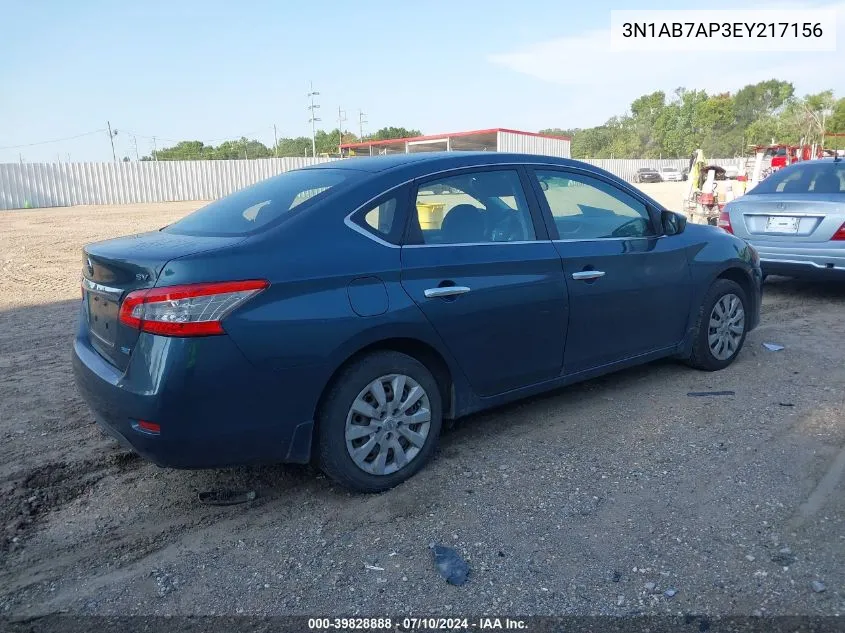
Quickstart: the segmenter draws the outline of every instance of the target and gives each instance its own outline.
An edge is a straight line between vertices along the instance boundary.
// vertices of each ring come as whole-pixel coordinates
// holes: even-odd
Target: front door
[[[417,183],[416,214],[412,213],[408,238],[401,252],[403,286],[451,351],[478,396],[490,396],[557,377],[562,370],[567,314],[567,288],[559,256],[536,210],[532,213],[523,185],[526,177],[518,168],[467,170]]]
[[[569,288],[570,306],[569,331],[564,358],[564,373],[572,374],[676,346],[684,337],[690,312],[691,284],[685,240],[679,236],[664,236],[659,228],[657,214],[651,212],[644,201],[611,181],[575,170],[536,169],[536,190],[542,192],[542,202],[556,232],[554,243],[559,252]]]

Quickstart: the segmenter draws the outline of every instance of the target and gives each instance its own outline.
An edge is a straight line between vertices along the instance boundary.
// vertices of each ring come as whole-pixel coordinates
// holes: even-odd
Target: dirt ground
[[[737,362],[723,372],[704,374],[669,361],[654,363],[469,418],[445,434],[433,463],[411,481],[381,496],[351,496],[308,468],[286,466],[190,472],[158,469],[125,452],[97,429],[75,391],[70,370],[70,342],[77,314],[83,243],[161,226],[199,205],[177,204],[35,210],[0,213],[0,527],[0,615],[20,616],[60,612],[87,614],[377,614],[386,615],[703,613],[708,614],[837,614],[845,610],[845,412],[845,287],[777,279],[766,284],[761,327],[750,335]],[[470,582],[460,587],[448,585],[434,571],[428,546],[433,542],[454,546],[471,565]],[[258,494],[252,503],[224,508],[201,505],[197,493],[219,487],[249,488]],[[681,186],[664,183],[643,188],[676,209]],[[688,397],[688,391],[732,390],[731,396]],[[766,351],[764,341],[785,345],[782,351]]]

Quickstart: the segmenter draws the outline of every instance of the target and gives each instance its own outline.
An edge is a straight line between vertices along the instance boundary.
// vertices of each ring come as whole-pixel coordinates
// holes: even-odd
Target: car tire
[[[738,283],[727,279],[719,279],[709,289],[698,312],[691,353],[686,362],[692,367],[706,371],[716,371],[726,368],[735,360],[743,346],[747,333],[749,303],[746,293]],[[734,327],[737,322],[738,311],[732,311],[735,298],[739,303],[742,311],[741,322],[742,331],[738,337]],[[716,325],[720,311],[727,315],[727,323],[724,327]],[[711,335],[715,337],[711,346]]]
[[[343,369],[333,382],[321,404],[317,415],[318,465],[325,474],[343,486],[356,492],[375,493],[390,489],[414,475],[429,461],[436,447],[442,425],[442,400],[438,383],[426,366],[411,356],[393,351],[380,351],[365,356]],[[428,421],[409,424],[410,417],[401,414],[394,419],[392,408],[400,403],[393,399],[392,387],[400,383],[406,403],[410,398],[420,396],[406,409],[422,420],[426,419],[424,409],[428,409]],[[371,417],[357,411],[370,403],[376,404],[371,408],[381,413],[381,418]],[[373,443],[371,450],[356,462],[352,454],[357,447],[362,454],[367,443]],[[379,407],[373,389],[378,382],[382,391],[378,397],[386,402]],[[400,467],[399,452],[408,462]],[[378,464],[383,452],[385,461]],[[393,381],[397,377],[402,377],[401,382]],[[422,394],[414,391],[418,386]],[[417,444],[410,443],[412,437]]]

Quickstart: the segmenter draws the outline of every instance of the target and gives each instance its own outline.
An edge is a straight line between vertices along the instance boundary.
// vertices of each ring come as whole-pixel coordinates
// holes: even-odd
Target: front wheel
[[[327,394],[318,414],[319,465],[324,472],[343,486],[359,492],[380,492],[394,487],[419,471],[430,458],[436,446],[442,424],[442,402],[438,385],[431,373],[422,363],[407,355],[385,350],[365,356],[341,372]]]
[[[692,352],[687,361],[693,367],[707,371],[715,371],[727,367],[735,360],[745,341],[748,319],[747,312],[748,300],[745,292],[739,284],[727,279],[719,279],[711,286],[700,308]]]

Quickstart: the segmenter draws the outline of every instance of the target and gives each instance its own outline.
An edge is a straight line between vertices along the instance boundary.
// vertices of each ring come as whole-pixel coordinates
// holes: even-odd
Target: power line
[[[338,154],[342,154],[343,134],[343,124],[347,119],[345,111],[342,110],[340,106],[338,106],[339,137]]]
[[[308,94],[306,96],[310,99],[310,103],[307,109],[310,111],[310,115],[309,122],[311,123],[312,139],[312,156],[316,157],[316,132],[315,123],[322,119],[317,118],[315,112],[320,106],[314,102],[314,97],[321,94],[313,89],[313,82],[309,82],[310,89]]]
[[[364,140],[364,136],[363,132],[364,128],[364,124],[368,122],[365,118],[366,114],[361,110],[359,108],[359,140],[363,142]]]
[[[35,146],[71,140],[104,132],[106,131],[104,128],[91,131],[73,136],[31,143],[7,146],[0,146],[0,150],[15,149]]]
[[[253,136],[265,131],[263,128],[249,132],[245,134],[227,136],[225,137],[200,139],[188,139],[184,138],[180,139],[175,139],[163,137],[159,135],[148,135],[125,130],[126,133],[140,138],[170,142],[175,143],[183,142],[187,140],[197,140],[203,143],[211,143],[221,141],[234,140],[238,140],[242,137],[248,137]]]

